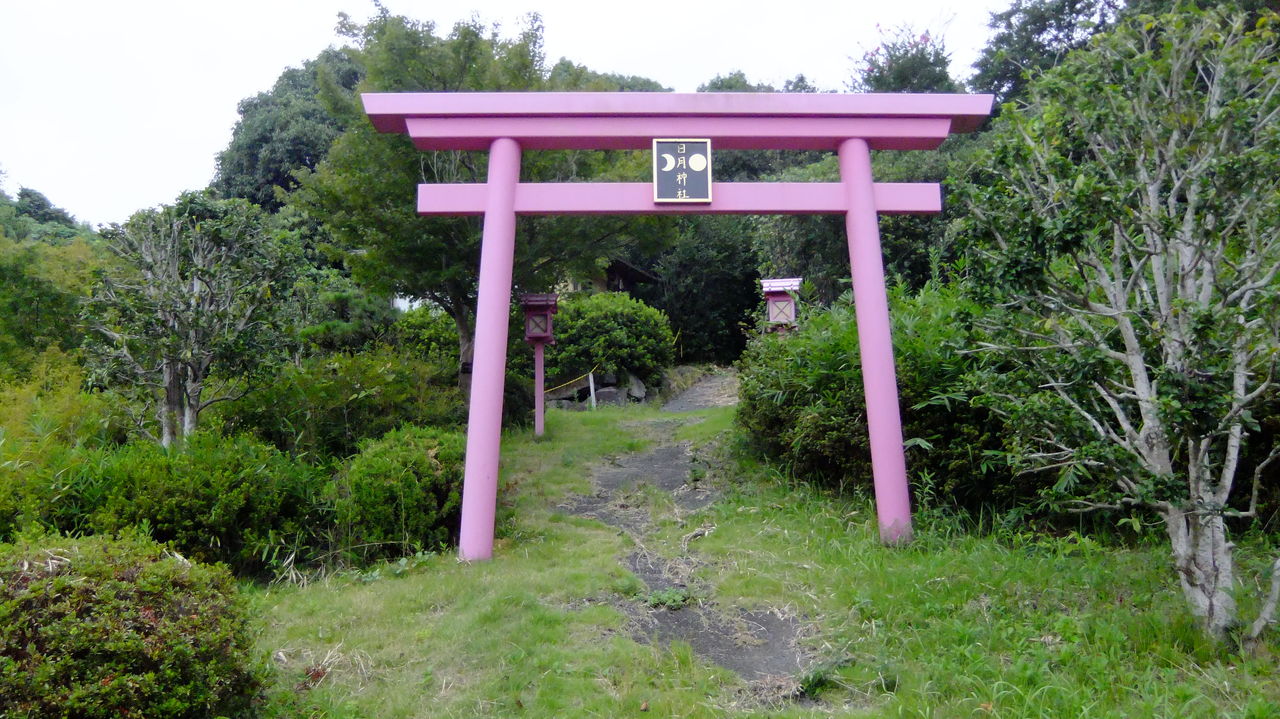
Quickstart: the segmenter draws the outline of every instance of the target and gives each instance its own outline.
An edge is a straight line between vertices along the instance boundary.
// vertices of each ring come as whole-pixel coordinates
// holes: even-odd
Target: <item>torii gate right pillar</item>
[[[912,535],[910,506],[885,278],[878,226],[878,215],[873,192],[874,185],[868,143],[862,139],[849,139],[841,143],[838,150],[839,165],[848,203],[845,216],[866,408],[876,506],[881,540],[888,545],[910,542]]]

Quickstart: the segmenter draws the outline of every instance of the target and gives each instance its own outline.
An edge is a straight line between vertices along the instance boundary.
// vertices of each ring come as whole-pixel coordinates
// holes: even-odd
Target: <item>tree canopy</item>
[[[56,207],[44,194],[29,188],[23,187],[19,190],[15,207],[18,214],[26,216],[38,223],[51,223],[63,225],[70,228],[76,228],[76,221],[66,210]]]
[[[418,217],[413,201],[418,183],[483,182],[486,171],[485,152],[419,152],[405,136],[378,134],[364,115],[355,94],[332,85],[321,95],[333,116],[341,118],[347,127],[315,172],[305,174],[291,202],[302,211],[321,220],[347,254],[347,260],[357,280],[382,291],[432,302],[452,317],[458,328],[462,362],[470,362],[481,223],[471,218]],[[365,26],[344,21],[343,30],[354,44],[349,53],[364,75],[359,91],[547,90],[549,83],[581,82],[595,89],[620,89],[620,85],[653,89],[655,85],[641,79],[602,75],[562,63],[550,74],[544,64],[541,21],[534,15],[520,35],[510,40],[474,21],[457,23],[445,37],[437,34],[433,24],[418,22],[383,11]],[[645,229],[662,226],[656,219],[631,220],[607,218],[533,218],[518,223],[516,285],[543,290],[575,267],[588,267],[612,248],[655,237]],[[633,153],[574,152],[527,152],[522,163],[522,178],[561,181],[635,170],[643,166]],[[559,83],[555,89],[573,89]]]
[[[928,31],[917,32],[906,25],[895,30],[874,49],[865,53],[862,58],[863,65],[850,83],[850,89],[857,92],[896,93],[901,92],[941,93],[958,92],[960,88],[950,75],[948,54],[943,43],[933,37]]]
[[[69,212],[54,205],[42,192],[22,186],[15,200],[0,190],[0,232],[14,240],[35,240],[46,244],[66,245],[76,238],[92,234],[88,226],[78,224]]]
[[[270,91],[242,100],[238,107],[240,118],[233,131],[230,143],[217,157],[217,174],[211,186],[223,197],[247,199],[268,210],[276,210],[281,204],[276,188],[289,191],[297,187],[293,172],[304,169],[313,170],[324,157],[342,129],[341,123],[324,108],[319,97],[321,87],[326,84],[350,90],[359,82],[360,70],[341,50],[328,49],[299,68],[288,68],[278,79]]]
[[[1060,63],[1070,51],[1084,46],[1093,35],[1114,23],[1121,0],[1014,0],[1008,9],[991,15],[990,26],[993,36],[974,64],[975,72],[968,83],[973,91],[994,94],[999,104],[1024,95],[1028,78]]]
[[[156,435],[140,420],[140,427],[166,447],[195,432],[201,412],[213,403],[229,398],[228,394],[204,395],[215,368],[231,376],[262,364],[279,346],[271,334],[270,303],[287,294],[286,274],[296,263],[288,235],[270,230],[260,209],[244,200],[216,200],[206,194],[184,193],[174,205],[138,212],[124,224],[104,228],[103,237],[120,263],[106,267],[84,313],[98,340],[91,344],[97,378],[152,407],[160,431]]]

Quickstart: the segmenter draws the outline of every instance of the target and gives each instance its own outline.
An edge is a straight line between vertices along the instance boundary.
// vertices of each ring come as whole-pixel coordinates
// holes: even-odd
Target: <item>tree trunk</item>
[[[201,382],[190,380],[185,384],[183,397],[184,403],[182,410],[182,436],[184,440],[196,431],[197,426],[202,388]]]
[[[455,303],[454,307],[450,308],[449,313],[453,319],[458,333],[459,343],[459,374],[458,378],[459,386],[465,398],[469,399],[472,365],[474,358],[474,332],[468,308],[464,302]]]
[[[469,393],[470,387],[470,382],[474,357],[474,335],[460,336],[459,341],[460,352],[459,359],[459,386],[465,394]]]
[[[1193,513],[1171,508],[1163,512],[1167,532],[1171,541],[1175,566],[1185,597],[1194,616],[1198,618],[1207,634],[1219,641],[1225,640],[1228,630],[1236,624],[1236,605],[1231,593],[1234,587],[1233,545],[1228,542],[1224,518],[1220,513]]]
[[[160,408],[159,417],[161,428],[160,440],[163,447],[169,447],[173,444],[176,437],[182,401],[182,387],[176,363],[171,360],[164,360],[163,365],[163,385],[164,397]]]

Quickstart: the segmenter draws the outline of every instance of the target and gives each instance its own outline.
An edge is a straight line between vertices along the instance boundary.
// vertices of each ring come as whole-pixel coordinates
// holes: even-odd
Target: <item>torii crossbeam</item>
[[[484,184],[419,185],[417,202],[420,215],[484,215],[459,554],[465,561],[491,558],[496,504],[509,305],[511,300],[516,215],[523,214],[659,214],[668,213],[755,214],[838,213],[845,214],[866,402],[876,503],[881,539],[893,545],[911,540],[911,515],[877,213],[935,213],[941,210],[941,188],[933,183],[874,183],[869,150],[933,150],[951,133],[974,131],[990,113],[993,96],[952,94],[560,93],[374,93],[362,95],[365,109],[378,131],[405,133],[422,150],[489,150],[488,178]],[[717,183],[710,204],[657,204],[647,183],[519,183],[521,149],[648,149],[655,137],[709,138],[715,149],[825,150],[838,152],[841,183]]]

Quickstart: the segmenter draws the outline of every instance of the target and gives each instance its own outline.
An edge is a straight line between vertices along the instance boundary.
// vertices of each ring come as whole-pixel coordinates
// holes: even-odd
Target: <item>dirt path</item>
[[[647,451],[622,457],[592,473],[595,493],[574,499],[564,507],[570,513],[593,518],[629,534],[637,549],[621,561],[645,584],[646,590],[621,606],[631,619],[635,639],[664,645],[676,640],[687,642],[701,658],[732,670],[751,683],[754,693],[775,696],[792,693],[805,658],[796,641],[801,626],[797,618],[779,610],[749,611],[718,605],[710,587],[700,586],[693,575],[702,563],[689,544],[715,530],[710,518],[699,512],[717,500],[720,492],[694,468],[698,463],[688,442],[675,441],[676,428],[696,419],[679,416],[687,411],[736,404],[737,377],[730,373],[705,378],[662,407],[672,416],[646,422],[645,430],[655,437],[654,446]],[[654,532],[654,506],[668,507],[675,519],[687,528],[677,546],[663,545]]]
[[[662,410],[670,412],[684,412],[710,408],[734,405],[737,401],[738,379],[736,373],[726,373],[709,375],[696,383],[687,390],[665,404]]]

